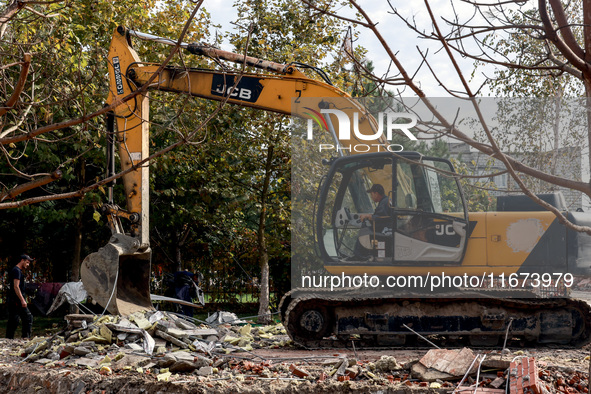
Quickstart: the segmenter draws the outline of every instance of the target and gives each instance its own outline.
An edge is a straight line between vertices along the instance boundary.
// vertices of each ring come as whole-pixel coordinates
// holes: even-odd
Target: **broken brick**
[[[352,368],[347,368],[345,371],[346,376],[348,376],[352,379],[354,379],[358,376],[360,372],[360,368],[358,367],[354,367]]]
[[[299,367],[294,364],[291,364],[290,366],[290,370],[294,375],[299,377],[302,378],[309,376],[309,373],[302,368]]]
[[[542,390],[539,384],[537,367],[534,357],[522,358],[511,363],[510,368],[510,393],[520,394],[525,393],[541,394]]]
[[[499,377],[498,377],[490,383],[490,386],[497,389],[501,387],[505,382],[505,379],[501,376]]]

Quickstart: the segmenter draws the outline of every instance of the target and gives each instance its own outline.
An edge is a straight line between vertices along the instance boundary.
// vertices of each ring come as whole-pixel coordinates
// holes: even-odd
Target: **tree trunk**
[[[75,233],[74,238],[74,254],[72,259],[71,268],[71,274],[70,281],[76,282],[80,280],[81,251],[82,242],[83,226],[83,219],[81,214],[77,220]],[[71,314],[76,314],[80,313],[78,306],[71,304],[69,310]]]
[[[591,135],[591,82],[585,78],[585,89],[586,99],[585,104],[587,125],[588,149],[591,149]],[[589,154],[588,168],[591,169],[591,154]],[[591,179],[588,179],[589,184],[591,185]]]
[[[554,142],[552,160],[550,171],[551,175],[556,175],[556,168],[558,160],[558,156],[560,147],[560,116],[562,106],[561,104],[563,92],[561,83],[559,82],[555,97],[555,116],[553,128],[554,138]]]
[[[75,282],[80,280],[81,251],[83,230],[83,219],[81,215],[77,220],[76,224],[76,228],[74,238],[74,252],[71,265],[71,275],[70,280]]]
[[[78,217],[76,222],[74,238],[74,249],[71,264],[71,276],[68,280],[75,282],[80,281],[80,272],[82,248],[83,228],[83,217],[82,212]],[[81,188],[85,184],[86,180],[85,173],[85,168],[86,162],[84,158],[81,158],[78,171],[78,180]],[[76,305],[70,305],[69,309],[71,314],[79,314],[79,307]]]
[[[269,303],[269,259],[265,234],[266,228],[266,222],[267,208],[266,203],[269,186],[272,173],[271,169],[274,149],[274,145],[270,144],[267,151],[264,179],[263,186],[261,193],[261,210],[259,218],[259,222],[257,238],[258,245],[260,266],[261,269],[260,282],[259,309],[258,314],[258,323],[263,324],[268,324],[272,321],[270,313]]]
[[[191,229],[189,225],[185,224],[183,227],[183,233],[177,233],[179,240],[175,247],[175,253],[176,271],[183,271],[182,256],[182,251],[185,244],[186,240],[190,233]]]
[[[182,269],[182,259],[181,246],[178,242],[175,247],[175,261],[176,271],[181,271]]]
[[[584,43],[585,58],[583,59],[588,65],[591,61],[591,2],[588,0],[583,1]],[[582,70],[583,81],[585,90],[586,102],[587,122],[588,144],[588,148],[591,149],[591,72],[588,70]],[[589,168],[591,168],[591,154],[589,154]],[[591,185],[591,178],[589,182]]]

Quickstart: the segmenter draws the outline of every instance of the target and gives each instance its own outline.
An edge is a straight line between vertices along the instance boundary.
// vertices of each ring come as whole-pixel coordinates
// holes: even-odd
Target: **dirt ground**
[[[591,343],[579,348],[544,347],[526,348],[514,341],[503,353],[500,348],[448,348],[440,351],[424,342],[424,348],[396,348],[364,349],[355,348],[305,349],[290,341],[281,325],[260,327],[243,322],[239,325],[225,325],[217,328],[219,335],[209,342],[214,347],[203,349],[182,349],[168,344],[149,355],[143,352],[141,346],[131,347],[123,341],[92,342],[92,346],[82,340],[69,344],[68,335],[39,338],[35,341],[0,339],[0,393],[247,393],[475,393],[477,381],[482,393],[495,394],[520,392],[506,385],[522,377],[523,384],[535,382],[538,393],[588,393],[591,364]],[[444,376],[433,366],[421,371],[431,354],[432,361],[463,352],[468,354],[456,364],[478,360],[471,373],[457,373],[453,376]],[[103,330],[90,325],[85,335],[96,338]],[[515,361],[519,366],[535,364],[536,371],[515,370]],[[89,353],[79,354],[77,346],[90,346]],[[44,351],[37,351],[37,346],[45,343]],[[458,391],[460,379],[464,383]],[[465,364],[464,371],[471,369]]]
[[[2,339],[0,343],[0,392],[21,393],[414,393],[418,392],[451,393],[458,381],[421,382],[410,374],[410,366],[426,354],[429,349],[326,349],[308,350],[288,345],[274,349],[266,348],[223,355],[212,355],[214,369],[212,374],[203,377],[194,371],[190,373],[173,373],[165,380],[161,377],[162,370],[155,367],[104,370],[97,368],[66,365],[65,360],[50,363],[30,362],[22,356],[26,341]],[[504,356],[511,358],[525,356],[534,357],[538,365],[540,380],[545,382],[549,392],[588,392],[590,344],[581,349],[567,349],[547,348],[514,350]],[[352,379],[346,380],[330,374],[343,358],[360,373]],[[488,359],[501,358],[500,352],[493,350],[472,349],[475,354],[487,354]],[[395,358],[397,366],[377,367],[381,358],[391,360]],[[482,370],[484,376],[499,372]]]

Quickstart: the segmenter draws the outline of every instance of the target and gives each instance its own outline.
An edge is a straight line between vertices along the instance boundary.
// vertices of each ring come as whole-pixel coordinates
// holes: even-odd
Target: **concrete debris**
[[[219,334],[219,331],[214,329],[185,329],[185,331],[186,335],[191,336],[205,337],[216,336],[216,338]]]
[[[209,366],[205,366],[198,369],[197,373],[200,376],[208,376],[213,374],[213,367]]]
[[[341,361],[335,365],[335,368],[328,374],[338,379],[339,376],[344,376],[347,369],[349,365],[349,361],[345,358],[341,358]]]
[[[318,384],[327,389],[322,392],[331,392],[331,388],[343,387],[332,391],[343,392],[351,385],[362,383],[372,387],[371,392],[410,392],[417,391],[469,393],[511,394],[556,392],[569,393],[589,393],[588,375],[578,370],[549,370],[544,362],[522,353],[503,354],[499,351],[481,351],[477,353],[469,349],[439,349],[416,353],[410,360],[403,357],[399,360],[389,355],[377,356],[370,361],[363,359],[363,354],[349,351],[321,356],[266,359],[268,348],[284,347],[290,343],[282,325],[260,326],[249,324],[196,325],[172,314],[160,311],[134,315],[129,317],[70,315],[66,318],[68,325],[64,331],[50,338],[35,338],[21,345],[20,355],[40,370],[90,370],[104,378],[137,373],[158,382],[199,382],[210,388],[231,387],[253,381],[286,381],[295,393],[300,384]]]
[[[143,347],[135,343],[129,343],[125,344],[125,347],[134,351],[139,352],[143,351]]]
[[[159,330],[155,330],[155,335],[173,344],[174,345],[184,349],[188,348],[188,344],[182,341],[171,335],[170,335],[163,331]]]
[[[412,368],[413,375],[422,380],[428,382],[432,382],[438,379],[445,380],[461,379],[464,375],[474,372],[477,366],[473,364],[475,357],[471,349],[464,348],[459,350],[435,349],[428,351],[426,355],[417,363]]]
[[[464,387],[466,388],[461,388],[454,392],[456,393],[469,394],[505,394],[505,390],[497,389],[486,388],[482,388]]]
[[[144,367],[151,362],[151,358],[134,354],[118,353],[123,355],[113,363],[113,368],[116,370],[120,370],[128,367],[132,369],[136,369],[142,367]]]
[[[111,323],[106,323],[108,328],[114,331],[124,332],[131,333],[126,339],[129,343],[133,341],[139,340],[140,336],[143,337],[143,350],[148,354],[152,354],[155,344],[153,337],[145,330],[135,326],[129,321],[122,320],[119,324]],[[138,335],[132,335],[134,334],[140,334]]]
[[[496,377],[490,384],[493,388],[498,389],[503,385],[504,385],[506,380],[502,377]]]
[[[185,330],[174,328],[168,328],[166,331],[166,333],[180,340],[182,340],[186,338],[188,338],[189,334],[184,331]]]
[[[197,365],[194,363],[190,361],[184,360],[179,360],[172,364],[169,368],[170,372],[179,373],[188,373],[192,372],[197,369]]]
[[[256,348],[284,346],[290,341],[281,325],[258,327],[234,324],[240,321],[235,314],[219,313],[214,316],[217,322],[232,322],[215,326],[199,326],[174,314],[158,311],[151,311],[123,317],[107,315],[100,317],[92,315],[73,314],[66,316],[67,328],[59,334],[49,338],[35,338],[23,345],[22,355],[26,357],[26,361],[50,367],[54,365],[73,366],[94,370],[106,376],[123,370],[144,371],[155,368],[160,380],[166,381],[174,374],[195,373],[203,378],[215,374],[220,366],[220,356],[251,349],[256,341]],[[214,368],[214,361],[218,362]]]
[[[231,312],[217,311],[211,315],[206,319],[206,323],[216,325],[227,323],[233,324],[233,325],[246,323],[245,321],[238,318],[236,314]]]
[[[90,368],[90,369],[98,367],[99,363],[100,360],[82,357],[71,361],[71,363],[66,363],[67,366],[68,364],[77,366]]]
[[[375,362],[375,369],[378,371],[385,372],[398,371],[403,369],[403,367],[397,363],[396,359],[394,357],[390,356],[382,356],[379,360]]]
[[[80,346],[74,348],[72,353],[78,356],[85,356],[93,351],[92,350],[92,349],[86,347]]]
[[[188,352],[184,351],[178,351],[170,353],[170,355],[175,361],[176,362],[180,362],[184,361],[189,362],[193,362],[196,356]]]
[[[509,367],[512,360],[515,356],[513,355],[495,355],[492,357],[487,357],[482,363],[482,367],[485,369],[498,369],[505,370]]]

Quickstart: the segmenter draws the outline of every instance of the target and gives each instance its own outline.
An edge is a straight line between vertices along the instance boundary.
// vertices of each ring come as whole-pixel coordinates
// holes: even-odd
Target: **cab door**
[[[458,182],[454,176],[452,164],[447,160],[431,158],[422,158],[418,161],[396,159],[392,201],[392,212],[395,228],[392,254],[396,263],[400,264],[413,263],[421,265],[440,265],[444,263],[461,263],[466,247],[468,217],[463,195]]]

